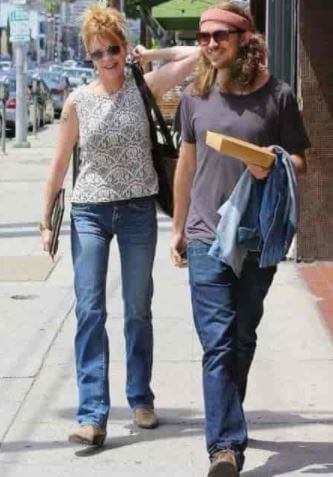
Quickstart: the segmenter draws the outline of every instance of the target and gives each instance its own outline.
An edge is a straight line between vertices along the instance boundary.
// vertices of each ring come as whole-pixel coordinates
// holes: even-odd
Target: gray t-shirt
[[[216,85],[207,97],[201,97],[190,92],[185,92],[181,100],[180,111],[182,134],[182,139],[187,142],[196,144],[197,158],[197,167],[191,193],[191,202],[186,227],[187,240],[197,239],[209,243],[214,240],[217,226],[220,217],[217,212],[221,205],[227,200],[246,166],[241,161],[222,154],[205,145],[205,139],[207,130],[225,134],[245,140],[260,146],[280,145],[291,154],[302,153],[310,145],[296,101],[289,85],[272,77],[263,87],[248,95],[238,95],[221,93]]]

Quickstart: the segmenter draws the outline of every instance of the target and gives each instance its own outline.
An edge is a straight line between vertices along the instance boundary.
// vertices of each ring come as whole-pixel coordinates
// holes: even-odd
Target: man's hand
[[[249,164],[248,167],[248,169],[253,176],[257,179],[261,180],[266,178],[269,174],[271,170],[271,168],[266,168],[259,166],[251,164]]]
[[[134,47],[132,51],[132,54],[135,60],[139,61],[140,65],[143,67],[147,65],[150,61],[149,56],[149,50],[142,45],[138,45]]]
[[[265,168],[257,165],[251,164],[248,165],[248,169],[253,176],[258,180],[262,180],[268,177],[274,164],[274,162],[273,162],[271,167],[269,168]],[[271,153],[275,151],[273,146],[268,146],[270,147],[262,147],[263,150]]]
[[[186,251],[186,244],[187,246],[186,240],[184,234],[178,233],[173,233],[172,235],[170,249],[171,260],[173,264],[177,267],[178,267],[182,268],[187,266],[187,260],[181,257],[182,253]]]

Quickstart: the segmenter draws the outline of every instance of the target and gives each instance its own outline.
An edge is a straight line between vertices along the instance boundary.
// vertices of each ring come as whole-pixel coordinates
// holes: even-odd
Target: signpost
[[[26,45],[29,41],[29,12],[26,7],[26,0],[11,0],[14,7],[10,13],[10,40],[14,45],[16,64],[16,118],[15,123],[16,133],[15,137],[16,141],[14,146],[19,148],[31,146],[27,140],[27,108],[26,93],[27,81],[25,69],[26,55]]]

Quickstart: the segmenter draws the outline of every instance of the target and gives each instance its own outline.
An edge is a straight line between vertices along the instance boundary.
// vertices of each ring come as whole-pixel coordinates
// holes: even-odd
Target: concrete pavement
[[[109,316],[108,325],[111,353],[110,373],[112,406],[107,443],[103,451],[93,452],[68,445],[66,437],[74,424],[76,400],[73,358],[73,338],[75,323],[71,265],[69,249],[69,209],[68,205],[61,239],[59,259],[44,281],[9,281],[11,273],[0,282],[0,438],[0,477],[47,476],[152,476],[204,477],[208,466],[204,440],[201,383],[201,351],[193,328],[186,270],[174,270],[169,261],[168,252],[170,221],[163,216],[159,217],[159,239],[155,269],[154,323],[155,341],[154,389],[161,426],[153,431],[140,431],[133,426],[131,413],[127,405],[124,390],[125,374],[123,329],[119,263],[116,245],[112,245],[107,295]],[[250,440],[246,463],[242,476],[249,477],[333,475],[333,348],[331,338],[320,316],[315,296],[311,294],[302,279],[297,264],[286,262],[281,265],[266,303],[265,316],[259,331],[259,344],[251,375],[245,407],[249,424]],[[42,255],[36,226],[40,217],[42,192],[48,163],[52,155],[56,126],[50,126],[39,134],[37,139],[31,138],[32,149],[20,150],[8,146],[8,155],[0,158],[0,257],[38,257]],[[72,178],[68,176],[66,191],[70,190]]]

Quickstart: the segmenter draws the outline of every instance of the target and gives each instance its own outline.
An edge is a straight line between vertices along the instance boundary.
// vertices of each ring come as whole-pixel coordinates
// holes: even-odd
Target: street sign
[[[29,11],[23,6],[17,6],[12,10],[11,10],[9,19],[10,21],[10,41],[13,43],[24,43],[29,42],[30,37],[29,24]]]

